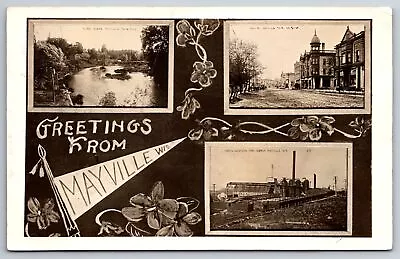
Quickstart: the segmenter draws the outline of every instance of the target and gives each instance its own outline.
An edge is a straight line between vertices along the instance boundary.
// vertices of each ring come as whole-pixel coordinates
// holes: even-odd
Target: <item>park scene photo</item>
[[[225,93],[230,109],[250,108],[255,109],[275,109],[279,108],[292,109],[356,109],[365,108],[366,98],[370,93],[370,40],[370,25],[368,21],[346,20],[335,21],[301,20],[287,20],[283,21],[270,20],[266,21],[237,21],[228,23],[225,29],[229,37],[229,43],[225,45],[227,55],[224,62],[230,67],[225,70],[230,75],[225,77]]]
[[[170,41],[171,23],[163,21],[107,20],[36,20],[29,20],[30,46],[30,69],[31,81],[28,86],[32,100],[33,107],[108,107],[167,108],[169,88],[170,61]]]

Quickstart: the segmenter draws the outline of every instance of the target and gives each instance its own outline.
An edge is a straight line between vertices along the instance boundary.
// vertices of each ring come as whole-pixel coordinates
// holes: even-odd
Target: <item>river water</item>
[[[140,72],[127,73],[132,78],[125,80],[106,78],[106,73],[115,74],[114,70],[124,68],[120,66],[107,66],[102,71],[99,67],[85,68],[74,75],[68,86],[74,89],[74,96],[79,94],[83,96],[83,106],[99,106],[104,100],[104,96],[111,96],[115,96],[115,106],[146,107],[153,107],[158,105],[158,94],[152,77]]]

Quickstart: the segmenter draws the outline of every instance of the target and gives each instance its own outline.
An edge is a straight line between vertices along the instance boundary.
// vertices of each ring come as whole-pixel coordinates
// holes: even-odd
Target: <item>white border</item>
[[[27,52],[28,62],[27,66],[28,70],[28,82],[27,80],[28,88],[28,112],[45,112],[60,113],[64,112],[83,113],[173,113],[173,96],[174,88],[173,90],[174,62],[174,48],[175,40],[174,33],[175,29],[173,20],[129,20],[125,19],[111,20],[98,20],[94,19],[74,20],[70,19],[66,20],[48,19],[39,19],[33,18],[28,21],[27,27],[28,29],[27,43],[28,53]],[[168,53],[168,72],[167,101],[167,107],[163,108],[147,107],[67,107],[34,107],[33,74],[33,30],[32,32],[34,24],[47,24],[51,23],[58,24],[84,24],[89,23],[91,24],[96,23],[105,24],[108,23],[116,23],[120,22],[125,25],[132,24],[164,25],[169,26]]]
[[[392,248],[392,48],[392,12],[390,8],[364,7],[343,8],[335,7],[195,7],[188,8],[182,7],[35,7],[14,7],[8,9],[7,16],[7,158],[7,249],[12,250],[311,250],[387,250]],[[372,238],[339,237],[335,238],[315,237],[203,237],[181,238],[113,238],[23,238],[24,212],[25,142],[26,117],[26,74],[25,67],[26,57],[26,17],[100,18],[164,18],[200,17],[204,18],[271,19],[281,19],[287,17],[294,19],[306,19],[311,17],[315,19],[339,18],[373,19],[373,46],[379,47],[379,51],[372,53],[373,68],[372,85],[379,85],[373,88],[373,95],[372,157]]]
[[[245,24],[254,25],[262,24],[268,25],[268,23],[276,23],[278,22],[295,24],[297,19],[283,20],[275,19],[277,20],[254,20],[256,21],[248,20],[228,21],[224,22],[225,26],[224,27],[224,114],[229,115],[269,115],[306,114],[314,115],[325,114],[367,114],[371,113],[371,78],[372,74],[371,67],[371,49],[374,53],[381,51],[375,45],[375,51],[371,47],[371,22],[366,26],[365,35],[365,80],[364,103],[364,108],[358,108],[292,108],[231,108],[229,101],[229,53],[230,25],[233,24]],[[329,18],[325,18],[324,20],[312,20],[312,22],[325,23],[335,22],[333,21],[323,21]],[[297,21],[300,25],[308,22],[303,20]],[[334,17],[341,22],[345,22],[347,19],[339,20],[339,17]],[[349,21],[349,25],[351,25],[351,21]],[[373,24],[372,27],[372,34],[373,30]],[[364,22],[369,22],[365,20]]]
[[[242,235],[249,236],[311,236],[352,236],[353,196],[353,143],[329,143],[295,142],[205,142],[205,158],[204,169],[205,173],[204,178],[204,194],[205,200],[204,204],[205,210],[205,235],[231,235],[238,236]],[[213,148],[231,148],[241,148],[245,149],[250,148],[318,148],[340,148],[346,150],[347,148],[347,170],[346,174],[347,186],[347,226],[346,231],[283,231],[269,230],[265,231],[257,230],[242,231],[232,230],[210,230],[210,178],[212,171],[210,161],[213,157],[211,153]],[[318,151],[318,149],[313,151]]]

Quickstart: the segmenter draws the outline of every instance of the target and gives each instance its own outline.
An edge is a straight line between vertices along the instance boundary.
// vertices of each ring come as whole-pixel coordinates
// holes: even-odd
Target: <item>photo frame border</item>
[[[316,115],[327,114],[331,115],[338,114],[370,114],[372,109],[372,55],[373,51],[372,44],[372,28],[373,26],[371,18],[367,19],[311,19],[243,19],[245,20],[233,19],[224,21],[223,31],[224,37],[223,46],[224,58],[224,64],[223,68],[224,72],[223,92],[224,100],[224,114],[227,115],[305,115]],[[281,21],[287,22],[288,21],[308,21],[312,22],[337,21],[362,21],[369,22],[365,32],[365,55],[365,80],[364,103],[363,108],[344,108],[340,107],[336,108],[257,108],[231,108],[229,100],[229,53],[230,31],[230,24],[268,24],[268,22],[278,22]]]
[[[31,18],[27,17],[27,60],[26,64],[27,68],[27,106],[28,112],[45,112],[64,113],[68,112],[77,113],[172,113],[174,109],[174,89],[173,85],[174,81],[174,61],[175,31],[175,23],[173,19],[137,19],[109,18]],[[103,107],[99,106],[87,107],[78,107],[80,106],[66,107],[49,106],[37,107],[34,106],[33,76],[33,33],[33,25],[35,22],[44,23],[51,23],[51,22],[63,24],[80,23],[83,25],[86,23],[92,24],[97,22],[103,25],[103,24],[108,22],[113,23],[121,21],[125,24],[130,23],[137,24],[160,25],[164,25],[169,26],[168,53],[168,73],[167,106],[166,108],[150,107],[135,107],[129,106],[123,107],[119,106],[115,107]]]
[[[351,236],[353,229],[353,164],[353,142],[347,142],[338,143],[330,142],[322,143],[308,142],[205,142],[204,184],[205,210],[205,235],[228,236],[322,236],[326,237],[339,236]],[[211,158],[211,149],[215,147],[224,147],[228,148],[232,146],[235,147],[239,146],[245,148],[258,148],[262,146],[266,148],[319,148],[327,147],[342,148],[346,149],[347,157],[347,170],[346,174],[347,188],[347,226],[346,231],[322,231],[312,230],[308,231],[304,230],[227,230],[211,230],[210,225],[210,187],[211,165],[208,163]]]

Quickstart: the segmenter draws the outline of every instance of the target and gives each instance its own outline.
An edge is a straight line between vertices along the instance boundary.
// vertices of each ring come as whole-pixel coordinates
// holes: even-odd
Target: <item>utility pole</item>
[[[274,166],[275,165],[271,164],[271,175],[273,179],[274,177]]]
[[[334,182],[335,196],[337,196],[337,176],[334,176]]]

